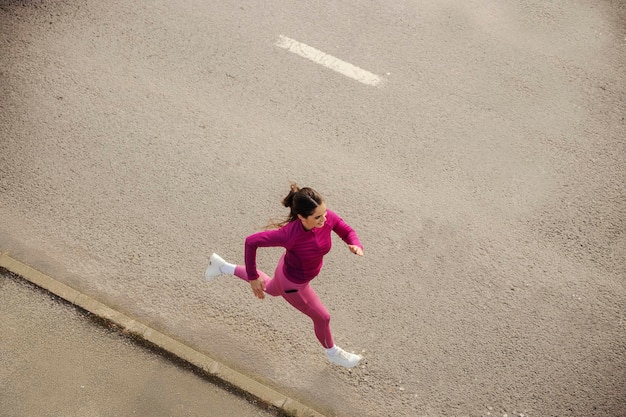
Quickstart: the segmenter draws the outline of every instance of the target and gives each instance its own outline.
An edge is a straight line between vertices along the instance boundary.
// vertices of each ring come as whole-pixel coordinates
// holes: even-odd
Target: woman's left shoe
[[[223,274],[220,268],[227,262],[214,252],[209,259],[209,263],[205,272],[205,278],[207,282],[208,282],[219,276]]]

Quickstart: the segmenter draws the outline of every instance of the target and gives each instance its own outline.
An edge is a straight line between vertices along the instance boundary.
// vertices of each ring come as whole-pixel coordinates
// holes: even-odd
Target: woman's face
[[[317,227],[318,228],[323,226],[326,221],[326,205],[323,201],[315,210],[311,215],[305,218],[301,215],[297,215],[306,230],[310,230]]]

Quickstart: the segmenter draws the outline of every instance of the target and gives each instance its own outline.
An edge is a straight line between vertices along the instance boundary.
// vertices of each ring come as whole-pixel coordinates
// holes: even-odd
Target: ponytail
[[[319,193],[311,188],[307,187],[300,188],[294,181],[290,185],[290,192],[283,198],[282,203],[283,206],[290,209],[290,212],[287,218],[281,221],[272,221],[266,228],[278,228],[298,219],[298,215],[305,217],[310,216],[323,201],[323,199]]]
[[[289,208],[293,211],[294,201],[295,196],[300,190],[299,186],[294,182],[293,181],[290,185],[290,190],[286,197],[283,198],[282,202],[283,206]],[[291,212],[289,217],[292,217]]]

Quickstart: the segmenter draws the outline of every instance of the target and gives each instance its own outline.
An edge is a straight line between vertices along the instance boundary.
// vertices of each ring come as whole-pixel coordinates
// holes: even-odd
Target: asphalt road
[[[0,384],[3,388],[0,397],[0,413],[3,417],[42,416],[86,417],[95,416],[161,416],[270,417],[278,414],[261,408],[209,381],[162,354],[108,328],[85,313],[13,275],[0,270],[0,292],[2,296],[0,330],[2,337],[0,355],[3,365],[0,371]]]
[[[242,2],[14,1],[0,0],[0,250],[135,318],[324,413],[343,416],[432,415],[623,416],[626,373],[625,105],[626,9],[623,1],[442,1]],[[337,242],[314,286],[331,312],[334,337],[341,347],[365,354],[364,365],[351,371],[329,366],[307,320],[279,299],[256,300],[241,281],[225,278],[206,285],[201,278],[208,257],[213,250],[232,262],[243,262],[243,238],[282,214],[280,203],[291,179],[319,190],[332,208],[357,230],[365,247],[365,258],[356,258]],[[384,79],[378,87],[364,84],[326,67],[333,56]],[[276,45],[283,35],[326,53],[314,62]],[[259,267],[271,273],[281,252],[269,249],[260,253]]]

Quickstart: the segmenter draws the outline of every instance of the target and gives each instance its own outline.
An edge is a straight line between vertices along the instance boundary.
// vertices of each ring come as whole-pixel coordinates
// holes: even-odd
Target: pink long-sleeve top
[[[252,280],[258,278],[256,259],[256,252],[259,247],[284,247],[286,251],[284,258],[284,273],[292,281],[298,283],[305,283],[316,277],[322,268],[324,255],[330,251],[332,244],[331,231],[335,232],[345,243],[363,248],[355,231],[339,216],[330,210],[326,210],[326,223],[320,228],[314,228],[307,231],[299,220],[292,221],[278,229],[259,232],[246,237],[244,258],[247,275]]]

